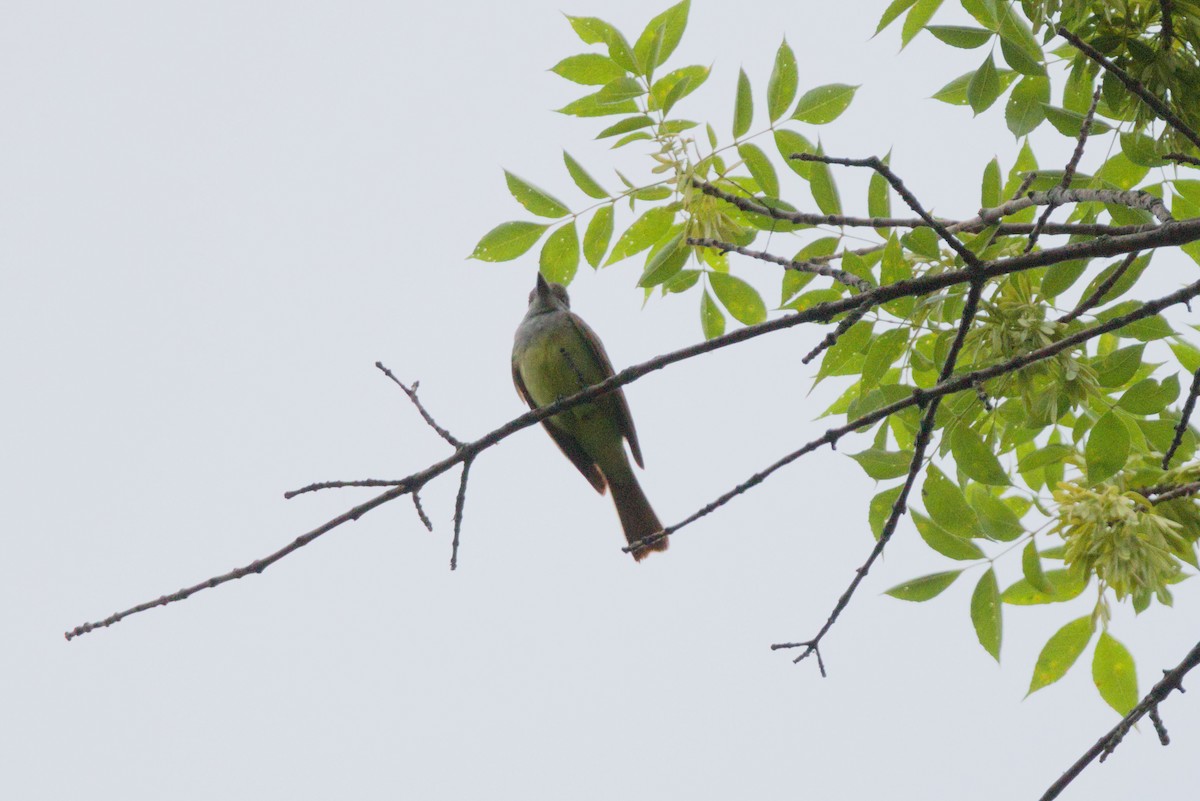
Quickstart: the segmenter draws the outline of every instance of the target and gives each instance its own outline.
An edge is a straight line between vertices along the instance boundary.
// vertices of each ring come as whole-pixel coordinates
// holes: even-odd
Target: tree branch
[[[876,423],[891,415],[913,406],[921,406],[936,398],[972,389],[982,382],[1010,373],[1074,347],[1101,335],[1154,315],[1173,305],[1185,303],[1200,294],[1200,280],[1170,294],[1148,302],[1136,310],[1075,333],[1049,345],[986,368],[960,374],[928,389],[913,388],[910,396],[874,410],[844,424],[827,430],[823,435],[781,458],[678,523],[667,527],[663,531],[630,544],[621,550],[627,552],[645,547],[678,531],[714,511],[760,483],[776,471],[824,445],[835,446],[843,436]],[[807,643],[791,643],[773,646],[773,648],[788,648],[802,646]],[[966,270],[960,270],[953,274],[961,276]]]
[[[1197,643],[1178,666],[1164,673],[1163,677],[1132,711],[1128,713],[1116,726],[1103,736],[1044,793],[1039,801],[1053,801],[1098,756],[1101,762],[1118,746],[1130,728],[1146,715],[1157,716],[1158,705],[1176,690],[1183,692],[1182,681],[1185,675],[1200,664],[1200,643]],[[1161,741],[1166,745],[1165,732],[1160,720],[1155,724]]]
[[[868,303],[875,305],[904,297],[928,294],[972,279],[959,270],[896,282],[853,296],[815,306],[806,310],[733,331],[716,338],[668,353],[618,372],[614,376],[579,393],[525,413],[476,440],[462,445],[452,455],[398,481],[390,489],[313,529],[272,554],[224,574],[114,614],[99,622],[85,623],[64,634],[68,640],[94,630],[107,627],[134,614],[188,598],[194,594],[262,570],[342,524],[356,519],[386,502],[423,487],[429,481],[511,435],[564,410],[586,402],[669,365],[763,335],[813,321],[824,321]],[[1125,236],[1096,239],[1005,259],[986,265],[981,273],[985,279],[1075,259],[1119,255],[1139,250],[1183,244],[1200,239],[1200,218],[1174,222],[1146,231]],[[1195,296],[1194,285],[1143,306],[1140,310],[1086,331],[1101,333]],[[734,491],[675,527],[679,528],[704,515],[743,490]],[[755,483],[803,453],[798,452],[781,460],[758,477]],[[951,385],[965,378],[975,382],[989,377],[987,369],[955,379]],[[885,408],[888,414],[912,404],[901,402]],[[332,482],[334,486],[351,482]]]
[[[1129,91],[1141,98],[1158,116],[1197,147],[1200,148],[1200,136],[1185,122],[1173,112],[1162,100],[1151,93],[1140,83],[1134,79],[1126,72],[1090,45],[1062,26],[1056,29],[1057,34],[1066,39],[1079,50],[1123,83]]]

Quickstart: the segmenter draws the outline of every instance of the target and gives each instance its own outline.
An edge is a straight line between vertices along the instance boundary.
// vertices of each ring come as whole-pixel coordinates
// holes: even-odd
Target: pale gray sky
[[[370,494],[346,489],[284,502],[281,492],[320,479],[402,476],[448,453],[373,363],[380,359],[405,380],[420,379],[422,400],[460,439],[474,438],[523,411],[508,377],[510,341],[534,278],[535,256],[496,266],[463,259],[492,224],[526,216],[504,189],[502,166],[579,205],[559,158],[564,147],[613,186],[599,124],[550,113],[580,92],[546,69],[582,47],[558,12],[603,15],[634,36],[658,5],[523,3],[8,3],[0,34],[0,329],[6,378],[0,500],[7,514],[1,598],[0,792],[19,799],[624,798],[1034,798],[1117,718],[1097,697],[1084,661],[1059,685],[1020,701],[1045,637],[1088,607],[1007,610],[1001,667],[978,646],[968,618],[969,578],[923,607],[880,596],[882,589],[946,565],[905,526],[825,644],[829,679],[766,646],[813,635],[872,544],[865,520],[872,484],[843,452],[813,454],[677,537],[669,553],[636,565],[622,551],[616,515],[536,429],[483,454],[472,471],[459,571],[447,571],[455,477],[441,478],[422,495],[437,532],[427,534],[404,499],[330,534],[265,572],[65,644],[60,632],[262,556]],[[893,167],[941,213],[974,211],[981,167],[995,153],[1008,167],[1016,150],[996,108],[980,122],[927,96],[983,58],[921,38],[899,57],[896,31],[868,41],[885,2],[696,4],[675,64],[714,63],[714,77],[680,109],[727,132],[738,65],[751,75],[760,109],[775,47],[785,33],[799,56],[802,89],[834,81],[864,85],[849,113],[821,133],[828,152],[859,157],[894,149]],[[816,418],[836,387],[808,394],[811,372],[798,359],[824,332],[795,329],[657,372],[627,389],[647,459],[642,483],[664,521],[673,523],[825,429]],[[639,305],[640,262],[580,273],[573,300],[621,367],[700,338],[694,295]],[[1144,730],[1072,787],[1069,798],[1173,797],[1194,786],[1200,710],[1192,695],[1176,697],[1162,710],[1176,744],[1165,750]],[[1195,585],[1177,589],[1177,612],[1154,607],[1136,622],[1122,609],[1112,629],[1137,655],[1143,691],[1195,642]],[[847,210],[865,210],[864,182],[839,173]],[[761,265],[736,267],[774,299],[778,277]],[[1002,586],[1020,574],[1012,558],[999,564]],[[1043,158],[1065,160],[1070,145],[1055,142]]]

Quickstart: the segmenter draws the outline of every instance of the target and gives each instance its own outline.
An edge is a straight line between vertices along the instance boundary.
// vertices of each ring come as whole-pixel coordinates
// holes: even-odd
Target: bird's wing
[[[606,396],[613,399],[619,429],[629,444],[633,456],[639,467],[645,467],[627,400],[622,389],[618,388]],[[604,380],[613,376],[615,371],[598,336],[578,315],[568,312],[569,318],[581,335],[602,371]]]
[[[597,492],[604,494],[607,488],[607,482],[597,465],[585,452],[576,439],[553,424],[551,418],[545,418],[541,423],[558,446],[571,462],[576,466]],[[529,395],[515,360],[512,365],[513,381],[519,396],[532,409],[538,408]]]

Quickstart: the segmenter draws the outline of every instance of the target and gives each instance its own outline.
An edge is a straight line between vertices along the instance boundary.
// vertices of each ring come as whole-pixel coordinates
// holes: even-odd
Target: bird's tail
[[[650,537],[662,530],[662,525],[641,488],[635,476],[631,472],[618,483],[609,480],[613,498],[627,541],[631,544]],[[631,552],[636,561],[641,561],[651,552],[668,550],[668,541],[665,537]]]

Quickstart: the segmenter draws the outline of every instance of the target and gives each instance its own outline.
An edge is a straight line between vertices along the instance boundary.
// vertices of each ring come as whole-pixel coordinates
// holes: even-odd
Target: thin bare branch
[[[1094,291],[1080,301],[1074,309],[1058,318],[1059,323],[1069,323],[1076,319],[1099,303],[1135,261],[1140,253],[1136,251],[1129,254],[1105,281],[1100,284]]]
[[[1177,152],[1171,152],[1163,155],[1163,158],[1172,161],[1184,163],[1196,166],[1200,166],[1200,158],[1193,156]]]
[[[792,663],[798,663],[813,653],[819,653],[820,643],[848,604],[872,566],[887,546],[907,508],[907,500],[924,463],[925,453],[931,441],[937,412],[941,401],[941,395],[928,400],[914,444],[913,454],[906,479],[895,501],[879,537],[864,563],[859,567],[847,588],[839,598],[829,616],[816,635],[806,642],[805,649]],[[976,278],[971,284],[954,340],[948,352],[939,376],[939,384],[948,381],[952,375],[965,340],[976,315],[984,283],[983,278]],[[979,267],[967,268],[978,275]]]
[[[412,498],[415,510],[420,520],[427,530],[432,533],[434,530],[432,522],[424,511],[421,501],[419,491],[412,492]]]
[[[1084,119],[1079,132],[1075,149],[1065,168],[1059,185],[1059,189],[1067,189],[1070,185],[1079,163],[1083,156],[1086,142],[1092,126],[1097,105],[1101,95],[1101,88],[1099,84],[1094,91],[1092,100]],[[1029,252],[1033,250],[1040,234],[1053,212],[1060,205],[1055,201],[1051,201],[1047,206],[1036,222],[1034,229],[1031,233],[1025,251]]]
[[[800,261],[781,257],[762,251],[756,251],[735,244],[709,238],[688,238],[687,243],[692,246],[713,248],[724,253],[733,252],[753,258],[774,263],[794,271],[811,273],[831,278],[838,282],[865,292],[875,288],[873,284],[849,272],[810,261]]]
[[[922,218],[874,218],[794,212],[762,205],[752,199],[726,192],[713,185],[697,181],[696,185],[706,194],[717,197],[751,213],[804,225],[831,225],[848,227],[901,228],[930,227]],[[952,233],[972,233],[997,224],[1000,218],[1032,206],[1045,205],[1051,202],[1050,192],[1024,193],[1037,173],[1029,173],[1019,192],[1010,201],[994,209],[984,209],[974,218],[959,221],[937,218]],[[1040,232],[1045,235],[1120,236],[1152,229],[1152,224],[1120,226],[1094,223],[1046,223]],[[1059,196],[1058,202],[1112,202],[1120,204],[1132,198],[1133,204],[1140,208],[1146,207],[1149,200],[1136,193],[1128,196],[1116,190],[1079,190]],[[1000,223],[997,228],[997,235],[1028,235],[1035,229],[1034,223]],[[863,254],[880,249],[883,245],[876,245],[851,252]],[[826,261],[834,257],[820,257],[810,261]]]
[[[1103,736],[1044,793],[1039,801],[1052,801],[1099,756],[1101,761],[1117,747],[1127,733],[1142,717],[1152,713],[1156,715],[1158,706],[1176,689],[1183,693],[1182,681],[1185,675],[1200,664],[1200,643],[1197,643],[1178,666],[1164,673],[1163,677],[1137,705],[1116,726]],[[1165,745],[1169,742],[1160,720],[1155,724],[1161,741]]]
[[[1089,44],[1062,26],[1056,29],[1057,34],[1066,39],[1079,50],[1124,84],[1129,91],[1141,98],[1160,118],[1200,149],[1200,135],[1178,116],[1159,98],[1150,92],[1124,70],[1111,61]]]
[[[451,571],[456,570],[457,564],[461,526],[465,505],[466,493],[469,471],[474,459],[469,457],[463,463],[459,487],[456,499],[454,518],[454,528],[450,566]]]
[[[801,359],[802,364],[809,364],[824,351],[834,345],[842,335],[862,319],[871,308],[870,303],[864,303],[842,319],[833,331],[829,332],[814,348]]]
[[[404,480],[361,479],[359,480],[341,480],[318,482],[312,483],[298,489],[288,491],[284,493],[284,499],[290,499],[302,494],[328,489],[358,487],[393,487],[402,484]]]
[[[1164,470],[1168,469],[1171,460],[1179,447],[1188,428],[1189,422],[1196,405],[1197,397],[1200,393],[1200,368],[1198,368],[1193,377],[1189,392],[1181,413],[1180,421],[1176,426],[1172,441],[1163,458],[1162,465]]]
[[[414,382],[411,388],[399,381],[391,371],[378,360],[374,365],[402,389],[416,407],[423,419],[438,435],[455,448],[461,447],[462,443],[436,422],[421,403],[416,392],[420,382]]]
[[[1029,207],[1053,204],[1058,205],[1069,203],[1097,202],[1125,206],[1149,211],[1162,223],[1171,222],[1173,218],[1161,199],[1143,191],[1135,190],[1124,191],[1118,190],[1055,187],[1043,192],[1034,192],[990,209],[982,209],[974,220],[965,221],[969,225],[997,223],[1004,217]],[[1145,226],[1127,226],[1129,234],[1146,230]],[[1042,231],[1047,234],[1052,233],[1048,224]],[[1109,235],[1120,235],[1110,230]]]
[[[1160,49],[1164,51],[1169,51],[1172,47],[1175,34],[1173,24],[1173,4],[1172,0],[1159,0],[1161,16],[1160,21]]]
[[[933,217],[907,188],[898,176],[880,158],[873,156],[861,159],[840,158],[810,153],[796,153],[791,155],[791,159],[855,167],[864,167],[872,169],[884,178],[911,209],[949,245],[969,267],[977,267],[981,264],[977,256],[950,232],[945,224]]]

